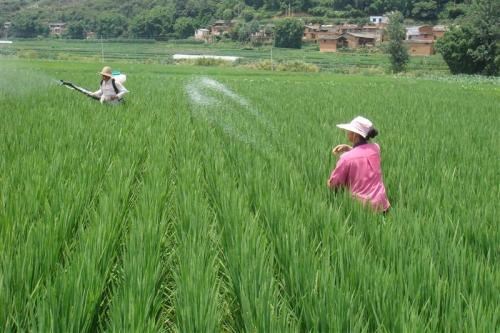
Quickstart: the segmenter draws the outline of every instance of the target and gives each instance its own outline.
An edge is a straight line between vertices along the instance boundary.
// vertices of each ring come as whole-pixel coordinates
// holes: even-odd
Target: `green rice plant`
[[[219,237],[215,233],[213,223],[214,217],[204,197],[201,184],[202,180],[201,168],[199,158],[201,152],[190,131],[186,131],[177,137],[176,142],[183,142],[176,147],[173,156],[178,182],[175,197],[175,231],[177,247],[176,259],[177,265],[174,275],[175,291],[175,297],[173,301],[175,309],[175,329],[179,331],[193,332],[197,331],[210,332],[220,331],[222,326],[222,300],[220,300],[220,282],[218,276],[217,245]],[[179,128],[189,128],[189,113],[185,113],[180,116]]]
[[[108,330],[118,332],[129,331],[152,332],[159,331],[163,324],[159,319],[162,308],[162,291],[160,286],[167,271],[172,271],[173,267],[163,265],[164,256],[163,251],[173,251],[172,246],[174,242],[172,232],[174,180],[172,178],[172,157],[169,153],[173,144],[172,132],[174,127],[169,118],[163,118],[148,129],[155,134],[147,140],[148,158],[145,160],[142,173],[141,186],[149,190],[138,197],[131,215],[126,239],[123,245],[121,277],[110,303]],[[169,252],[168,257],[174,256],[174,252]],[[174,93],[170,92],[171,98]]]
[[[222,260],[230,293],[234,299],[234,307],[232,311],[237,330],[252,331],[296,331],[292,324],[288,323],[292,316],[279,296],[278,284],[274,277],[273,260],[273,255],[262,229],[259,225],[259,216],[249,208],[245,185],[235,183],[229,174],[220,171],[233,166],[227,155],[222,148],[226,147],[223,142],[215,142],[209,139],[206,143],[206,150],[214,150],[204,162],[204,170],[206,189],[209,200],[216,216],[218,232],[221,236],[221,243],[223,256]],[[201,131],[203,136],[216,137],[214,131],[207,132]]]
[[[500,281],[499,260],[498,206],[500,183],[497,169],[498,85],[493,81],[474,78],[444,79],[440,76],[367,76],[314,73],[269,72],[240,68],[145,65],[134,62],[178,49],[163,43],[141,44],[141,51],[131,44],[115,42],[109,52],[116,59],[128,53],[131,57],[124,63],[110,61],[111,66],[128,74],[126,104],[115,107],[100,105],[82,95],[53,84],[55,79],[67,79],[91,89],[98,86],[100,65],[92,63],[1,59],[0,76],[0,310],[1,331],[279,331],[342,331],[495,332],[500,324],[498,298]],[[346,192],[332,193],[324,184],[337,160],[329,154],[333,145],[346,142],[345,134],[334,127],[358,115],[371,118],[381,134],[375,140],[381,147],[384,180],[392,207],[387,217],[378,215],[363,207]],[[332,71],[357,66],[370,69],[378,55],[349,54],[322,56],[306,50],[306,56],[298,59]],[[57,41],[50,47],[26,40],[21,46],[48,55],[66,52],[67,44]],[[244,51],[228,44],[225,48],[209,46],[207,50],[227,56],[239,51],[253,61],[270,50]],[[90,57],[99,45],[73,43],[75,56]],[[292,51],[273,50],[277,62],[298,55]],[[411,66],[440,67],[439,62],[433,58]]]

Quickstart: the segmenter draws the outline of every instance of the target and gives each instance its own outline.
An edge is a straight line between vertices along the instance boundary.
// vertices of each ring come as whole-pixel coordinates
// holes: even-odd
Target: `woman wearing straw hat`
[[[101,75],[102,79],[100,85],[100,89],[91,94],[99,98],[100,98],[101,103],[107,102],[112,104],[119,103],[122,99],[124,95],[128,92],[120,82],[112,77],[112,72],[111,67],[105,66],[99,74]]]
[[[377,136],[378,132],[373,126],[371,121],[363,117],[358,116],[347,124],[338,124],[337,127],[345,130],[349,141],[354,145],[351,146],[344,144],[338,145],[332,149],[332,154],[339,159],[327,183],[329,188],[336,189],[344,187],[349,189],[353,196],[364,204],[369,204],[376,212],[387,212],[390,207],[382,177],[380,158],[380,148],[378,144],[370,143],[369,140]]]

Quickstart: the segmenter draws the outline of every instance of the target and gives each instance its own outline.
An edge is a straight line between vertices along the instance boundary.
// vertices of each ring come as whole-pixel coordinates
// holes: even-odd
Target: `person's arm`
[[[348,151],[352,150],[352,147],[348,145],[344,144],[342,144],[335,146],[332,150],[332,154],[337,157],[339,157],[344,153]]]
[[[91,94],[93,96],[100,98],[102,95],[103,94],[102,91],[101,86],[99,89]]]
[[[337,163],[336,167],[335,168],[332,172],[327,184],[329,188],[333,189],[345,186],[347,185],[348,169],[348,162],[341,158]]]
[[[118,90],[117,97],[119,99],[120,99],[129,91],[119,82],[115,81],[116,86]]]

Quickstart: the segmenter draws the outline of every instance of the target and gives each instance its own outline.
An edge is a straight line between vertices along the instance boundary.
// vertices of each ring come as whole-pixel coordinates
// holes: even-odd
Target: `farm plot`
[[[451,82],[384,77],[345,76],[325,74],[274,74],[246,70],[124,64],[111,64],[129,75],[126,87],[131,91],[125,104],[117,107],[104,106],[55,84],[55,79],[67,79],[88,88],[98,86],[97,66],[82,63],[3,60],[0,69],[0,310],[1,331],[83,332],[104,331],[204,331],[313,332],[336,331],[440,331],[493,332],[499,328],[500,240],[498,225],[500,190],[497,131],[500,124],[500,91],[497,83]],[[379,127],[384,177],[393,209],[385,218],[363,209],[345,193],[330,193],[324,184],[336,160],[330,156],[331,146],[345,141],[344,134],[334,128],[336,123],[347,121],[357,115],[367,116]]]

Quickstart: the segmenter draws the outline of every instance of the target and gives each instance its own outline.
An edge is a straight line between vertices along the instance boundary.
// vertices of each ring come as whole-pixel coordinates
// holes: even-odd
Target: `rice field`
[[[56,79],[65,79],[92,90],[98,87],[101,64],[0,59],[0,331],[5,332],[241,332],[494,332],[500,330],[500,177],[498,129],[500,125],[500,81],[441,80],[380,76],[272,73],[231,68],[211,68],[113,63],[109,65],[128,74],[126,104],[117,107],[105,106],[56,84]],[[386,217],[365,210],[345,193],[332,193],[324,186],[336,160],[329,154],[333,145],[346,142],[345,135],[334,126],[361,114],[372,120],[380,133],[376,140],[382,148],[382,168],[392,210]]]
[[[140,44],[138,41],[116,40],[103,41],[102,43],[98,40],[67,40],[45,39],[39,40],[21,39],[15,40],[13,44],[0,48],[0,55],[9,56],[15,56],[27,59],[36,59],[91,62],[96,63],[101,61],[103,57],[105,62],[117,62],[159,64],[170,64],[174,62],[172,56],[177,53],[183,54],[198,55],[239,56],[239,64],[250,64],[271,60],[271,52],[274,63],[295,61],[304,62],[316,65],[323,71],[339,73],[357,73],[361,72],[372,73],[383,73],[389,70],[389,62],[387,54],[356,52],[320,53],[318,44],[304,44],[302,49],[271,48],[267,46],[257,47],[245,47],[238,43],[227,42],[211,44],[202,44],[194,42],[188,42],[184,43],[172,41],[166,42],[159,42],[143,40]],[[432,73],[449,74],[449,69],[440,54],[426,57],[411,57],[408,66],[408,71],[419,75]]]

